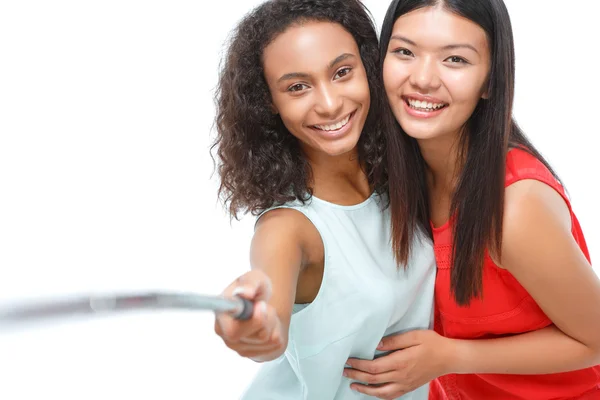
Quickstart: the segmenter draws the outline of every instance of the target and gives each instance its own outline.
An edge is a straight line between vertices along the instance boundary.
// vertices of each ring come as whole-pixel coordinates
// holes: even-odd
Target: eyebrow
[[[456,49],[463,48],[469,49],[479,54],[479,51],[473,46],[469,44],[463,43],[459,43],[461,44],[452,44],[444,46],[440,49],[445,50],[452,50]],[[405,42],[411,45],[416,47],[417,45],[415,42],[403,36],[399,35],[395,35],[391,36],[390,41],[393,40],[397,40]]]
[[[298,72],[294,72],[285,74],[278,79],[278,83],[288,80],[295,79],[305,79],[310,77],[310,75],[306,73]],[[332,68],[337,64],[350,58],[355,58],[355,55],[348,53],[343,53],[337,57],[329,63],[328,68]]]
[[[278,79],[278,83],[284,81],[294,79],[298,79],[300,78],[305,79],[309,77],[309,75],[305,73],[293,72],[295,73],[289,73],[285,74]]]
[[[352,54],[348,53],[344,53],[337,57],[329,64],[329,68],[331,68],[337,64],[341,62],[350,58],[354,58],[356,57]]]

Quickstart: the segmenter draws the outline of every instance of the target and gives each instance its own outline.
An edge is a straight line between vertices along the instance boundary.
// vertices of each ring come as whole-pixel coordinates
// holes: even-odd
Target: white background
[[[216,200],[216,182],[208,149],[212,137],[213,95],[222,47],[231,28],[258,0],[186,1],[111,0],[97,1],[18,1],[2,1],[0,10],[0,300],[43,295],[122,289],[175,289],[217,294],[233,278],[246,271],[253,217],[231,223]],[[101,319],[90,322],[64,323],[0,336],[0,399],[237,399],[257,369],[255,364],[227,350],[214,334],[212,314],[168,313]],[[514,23],[517,52],[516,116],[522,127],[565,180],[594,258],[600,257],[598,195],[598,150],[592,144],[600,132],[597,124],[599,83],[597,59],[598,23],[597,0],[580,0],[565,8],[563,2],[543,0],[506,0]],[[388,0],[369,0],[365,2],[381,26]]]

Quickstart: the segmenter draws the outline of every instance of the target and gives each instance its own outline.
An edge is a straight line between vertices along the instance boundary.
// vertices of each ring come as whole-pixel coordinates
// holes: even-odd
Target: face
[[[427,7],[415,10],[400,17],[395,22],[383,69],[385,88],[396,118],[406,133],[420,141],[451,135],[457,136],[472,114],[479,101],[487,96],[485,90],[490,67],[490,57],[486,33],[480,26],[467,19],[444,10],[440,7]]]
[[[366,74],[357,45],[353,37],[340,25],[328,22],[310,22],[300,25],[295,25],[289,28],[266,47],[263,54],[264,74],[270,90],[274,113],[278,113],[289,132],[299,140],[304,151],[309,154],[323,154],[331,156],[338,156],[355,150],[367,116],[370,104],[369,88]]]

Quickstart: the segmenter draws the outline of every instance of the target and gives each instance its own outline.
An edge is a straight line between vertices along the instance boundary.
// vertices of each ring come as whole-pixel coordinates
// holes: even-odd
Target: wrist
[[[259,363],[263,363],[273,361],[281,357],[285,352],[285,348],[278,348],[278,349],[263,355],[252,357],[248,357],[255,362]]]
[[[466,349],[465,350],[464,346],[467,342],[456,339],[446,339],[447,343],[444,347],[443,362],[443,368],[444,374],[454,374],[463,373],[463,362]]]

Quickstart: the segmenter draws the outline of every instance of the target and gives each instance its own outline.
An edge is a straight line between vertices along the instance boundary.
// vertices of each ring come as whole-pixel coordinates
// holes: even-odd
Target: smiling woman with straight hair
[[[382,30],[383,82],[397,123],[388,136],[389,187],[395,250],[401,256],[411,224],[425,226],[434,242],[438,269],[435,288],[436,310],[435,329],[411,332],[383,340],[380,351],[401,350],[373,361],[350,360],[347,376],[376,386],[352,385],[360,392],[384,398],[394,398],[433,379],[431,399],[518,399],[529,400],[565,399],[600,399],[600,281],[593,270],[584,235],[566,192],[554,171],[521,131],[513,117],[514,79],[514,45],[509,14],[502,0],[396,0],[390,6]]]

